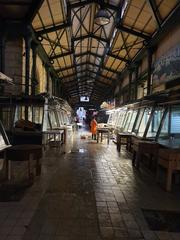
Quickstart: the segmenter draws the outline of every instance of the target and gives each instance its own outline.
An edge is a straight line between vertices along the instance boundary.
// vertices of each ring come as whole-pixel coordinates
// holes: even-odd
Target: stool
[[[42,156],[42,149],[41,145],[36,145],[29,144],[25,145],[16,145],[11,147],[6,150],[6,158],[5,156],[7,167],[7,176],[9,181],[11,178],[11,161],[13,162],[18,161],[22,162],[23,161],[27,161],[28,175],[29,179],[31,179],[31,171],[30,167],[31,163],[32,160],[36,160],[36,174],[37,176],[40,175],[41,171],[41,167],[40,160]]]

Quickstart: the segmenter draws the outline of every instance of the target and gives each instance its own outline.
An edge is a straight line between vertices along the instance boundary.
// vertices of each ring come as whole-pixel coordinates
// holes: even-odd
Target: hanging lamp
[[[98,25],[102,26],[106,25],[110,23],[110,17],[106,10],[104,9],[99,9],[99,10],[95,16],[95,23]]]

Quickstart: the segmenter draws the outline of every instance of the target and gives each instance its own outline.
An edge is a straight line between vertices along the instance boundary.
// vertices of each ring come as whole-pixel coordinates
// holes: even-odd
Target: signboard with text
[[[152,73],[152,78],[154,88],[155,87],[172,80],[176,79],[180,77],[180,44],[177,45],[177,46],[171,49],[159,59],[154,63],[154,69]]]

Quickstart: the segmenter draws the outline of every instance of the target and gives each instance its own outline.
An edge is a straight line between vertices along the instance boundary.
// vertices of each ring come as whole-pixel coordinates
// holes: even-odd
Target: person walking
[[[92,139],[96,140],[97,126],[98,125],[96,120],[94,116],[92,120],[91,119],[90,128],[91,126]]]

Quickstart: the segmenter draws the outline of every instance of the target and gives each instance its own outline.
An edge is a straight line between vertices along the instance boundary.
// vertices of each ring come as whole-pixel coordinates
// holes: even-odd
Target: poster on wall
[[[159,59],[154,63],[152,75],[153,87],[159,86],[159,85],[178,78],[180,77],[180,44],[177,45],[177,46],[171,49]]]

